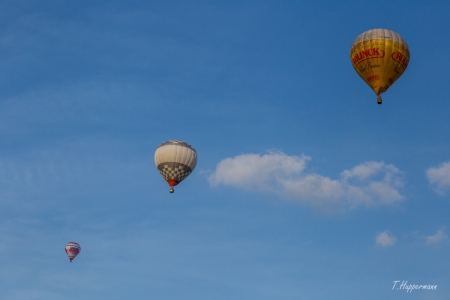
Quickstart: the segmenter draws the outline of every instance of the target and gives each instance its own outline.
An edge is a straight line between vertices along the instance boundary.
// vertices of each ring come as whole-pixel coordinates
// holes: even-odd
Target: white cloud
[[[274,181],[301,173],[306,168],[306,161],[311,158],[304,156],[289,156],[280,152],[271,152],[261,156],[257,154],[250,154],[240,155],[233,158],[227,158],[223,160],[217,165],[216,170],[209,178],[210,184],[215,185],[221,184],[247,188],[260,188],[265,189],[270,188]]]
[[[359,165],[350,170],[346,170],[341,173],[342,177],[347,180],[352,178],[365,179],[366,179],[380,171],[383,168],[384,164],[379,162],[370,162],[368,163]]]
[[[448,238],[447,234],[444,232],[445,228],[446,227],[443,227],[439,229],[435,232],[437,233],[431,236],[426,236],[426,244],[429,245],[436,245],[442,242]]]
[[[433,190],[440,195],[443,195],[449,190],[450,186],[450,162],[444,162],[446,163],[442,163],[439,167],[433,168],[428,169],[426,172],[429,182],[433,187]]]
[[[378,234],[375,239],[376,240],[376,244],[381,246],[384,247],[392,246],[396,243],[397,239],[396,237],[392,235],[392,233],[388,230]]]
[[[386,164],[382,162],[365,162],[341,173],[339,179],[333,179],[318,174],[305,172],[307,162],[312,158],[305,156],[289,156],[281,152],[270,152],[264,155],[254,154],[245,154],[223,160],[217,165],[215,170],[208,178],[211,186],[224,185],[247,189],[255,188],[283,195],[326,210],[342,207],[352,208],[363,205],[367,206],[379,204],[388,204],[395,203],[404,199],[398,189],[403,186],[400,172],[395,166]]]

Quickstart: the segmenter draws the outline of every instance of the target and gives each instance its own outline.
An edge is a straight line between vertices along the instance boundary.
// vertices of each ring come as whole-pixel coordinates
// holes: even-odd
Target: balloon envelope
[[[197,163],[197,154],[194,148],[186,142],[178,140],[170,140],[163,143],[156,149],[154,158],[156,166],[160,173],[167,182],[171,188],[171,192],[173,192],[173,187],[178,184],[191,174]]]
[[[352,45],[350,53],[350,57],[353,67],[358,74],[373,90],[377,96],[384,92],[401,76],[408,66],[410,55],[409,49],[405,40],[398,34],[393,31],[385,29],[372,29],[360,34],[355,40]]]
[[[78,243],[74,242],[69,242],[65,247],[65,249],[66,253],[69,258],[70,262],[80,253],[81,249],[80,245]]]

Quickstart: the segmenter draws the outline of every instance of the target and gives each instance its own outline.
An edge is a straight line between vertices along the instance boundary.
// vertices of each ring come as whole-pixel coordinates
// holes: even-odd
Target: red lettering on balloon
[[[352,61],[355,66],[355,67],[360,63],[368,59],[377,58],[383,58],[385,55],[385,51],[378,48],[372,48],[370,49],[361,51],[353,56]],[[382,54],[379,53],[382,52]]]
[[[394,52],[391,54],[391,58],[397,62],[405,69],[407,68],[409,61],[406,56],[399,52]]]

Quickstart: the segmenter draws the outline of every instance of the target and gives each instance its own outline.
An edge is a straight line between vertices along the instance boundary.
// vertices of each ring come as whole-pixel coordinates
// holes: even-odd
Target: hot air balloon
[[[65,249],[66,253],[69,258],[70,262],[80,253],[81,249],[80,245],[78,243],[74,242],[69,242],[65,247]]]
[[[405,40],[398,34],[390,30],[384,29],[372,29],[360,34],[355,40],[352,45],[350,53],[350,57],[353,67],[361,78],[370,86],[378,97],[376,103],[381,104],[382,100],[380,95],[384,92],[401,76],[408,66],[410,55],[409,49]]]
[[[195,169],[197,162],[197,155],[194,148],[186,142],[178,140],[170,140],[163,143],[156,149],[154,159],[157,168],[170,187],[170,193],[174,192],[174,187],[186,178]]]

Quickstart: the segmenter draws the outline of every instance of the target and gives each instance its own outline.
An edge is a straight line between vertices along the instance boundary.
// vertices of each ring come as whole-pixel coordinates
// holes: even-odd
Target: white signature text
[[[437,285],[424,285],[410,284],[409,285],[407,281],[403,280],[401,284],[399,284],[400,282],[398,279],[397,281],[393,281],[393,285],[392,290],[396,289],[397,290],[404,290],[408,293],[410,293],[414,290],[437,290]]]

